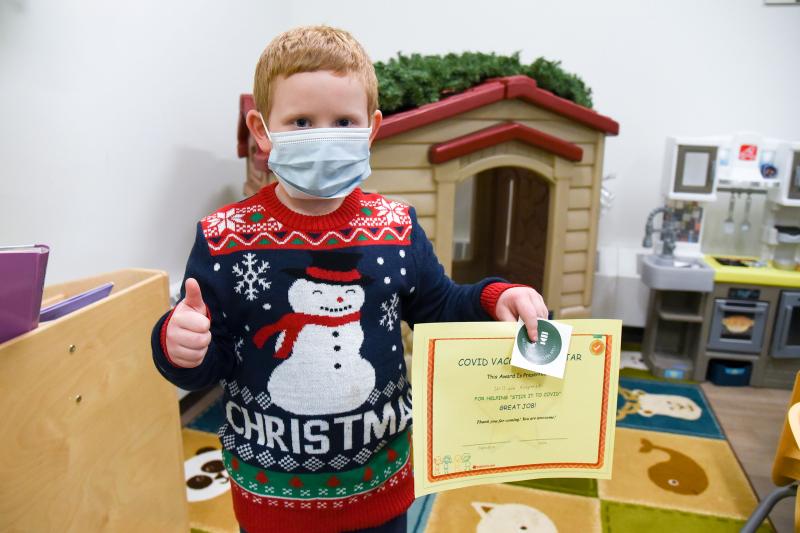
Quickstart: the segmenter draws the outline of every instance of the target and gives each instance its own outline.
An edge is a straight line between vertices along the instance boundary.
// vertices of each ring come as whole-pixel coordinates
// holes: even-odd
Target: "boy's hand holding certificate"
[[[571,477],[610,478],[613,452],[621,322],[617,320],[567,320],[558,322],[540,321],[536,347],[532,348],[522,323],[495,322],[416,324],[414,331],[414,360],[412,368],[414,432],[413,441],[415,491],[418,495],[470,485],[549,477]],[[528,369],[537,368],[561,375],[563,379]],[[554,336],[569,342],[568,346],[555,346]]]

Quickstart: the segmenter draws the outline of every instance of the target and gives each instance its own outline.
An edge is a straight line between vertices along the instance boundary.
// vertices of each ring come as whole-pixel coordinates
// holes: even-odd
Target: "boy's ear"
[[[264,126],[260,117],[260,113],[256,110],[249,110],[246,116],[245,121],[248,128],[262,152],[269,154],[271,147],[271,143],[265,132]]]
[[[380,110],[376,110],[373,116],[372,125],[372,130],[370,134],[369,142],[370,148],[375,138],[380,127],[382,122],[382,114]]]

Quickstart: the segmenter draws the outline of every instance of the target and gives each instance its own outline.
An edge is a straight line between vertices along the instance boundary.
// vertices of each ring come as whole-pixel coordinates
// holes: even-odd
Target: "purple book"
[[[0,343],[33,329],[38,326],[46,269],[49,253],[49,246],[41,244],[0,247]]]
[[[113,282],[108,282],[96,287],[49,306],[41,309],[39,320],[41,322],[49,321],[59,318],[101,299],[109,295],[113,287]]]

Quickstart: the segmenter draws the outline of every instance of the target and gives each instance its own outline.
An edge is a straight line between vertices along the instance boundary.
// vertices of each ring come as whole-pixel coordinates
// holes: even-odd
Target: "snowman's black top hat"
[[[320,251],[311,253],[313,263],[304,269],[292,268],[282,269],[295,277],[321,283],[330,283],[344,285],[367,285],[373,282],[373,278],[362,274],[357,269],[357,264],[362,255],[357,253]]]

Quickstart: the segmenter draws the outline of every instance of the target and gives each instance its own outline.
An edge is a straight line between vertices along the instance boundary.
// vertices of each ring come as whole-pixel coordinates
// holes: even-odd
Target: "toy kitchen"
[[[739,133],[728,136],[701,138],[671,138],[667,141],[663,178],[665,205],[654,209],[647,218],[643,246],[652,248],[654,233],[660,238],[652,253],[640,256],[639,266],[642,282],[651,289],[642,349],[643,360],[654,374],[665,378],[708,380],[721,385],[745,385],[791,389],[800,366],[800,155],[800,143],[769,138],[753,133]],[[661,227],[656,229],[654,221],[661,214]]]

